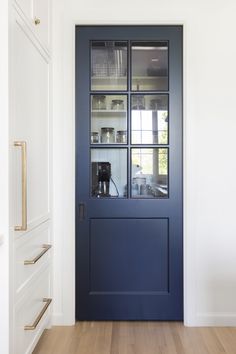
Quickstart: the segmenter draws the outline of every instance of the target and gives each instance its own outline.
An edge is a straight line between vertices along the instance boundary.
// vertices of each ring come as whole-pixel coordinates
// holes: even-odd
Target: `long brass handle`
[[[45,302],[45,304],[43,308],[37,317],[32,325],[28,325],[24,326],[24,330],[35,330],[37,327],[40,321],[48,308],[52,301],[52,299],[50,298],[43,298],[43,302]]]
[[[32,265],[38,262],[38,260],[53,246],[49,245],[46,244],[42,246],[43,250],[33,259],[31,260],[26,260],[24,261],[24,265]]]
[[[15,226],[15,231],[26,231],[27,229],[27,145],[25,141],[18,141],[14,142],[14,147],[21,147],[22,167],[22,225],[20,226]]]

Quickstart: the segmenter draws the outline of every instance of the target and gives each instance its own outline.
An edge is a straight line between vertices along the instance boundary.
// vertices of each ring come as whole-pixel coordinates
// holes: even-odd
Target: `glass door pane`
[[[168,198],[168,148],[132,148],[131,151],[131,194],[132,198]]]
[[[127,95],[103,95],[97,94],[91,96],[91,144],[127,144]]]
[[[127,42],[113,41],[93,41],[91,51],[91,90],[94,91],[108,91],[112,91],[127,90]]]
[[[91,151],[91,196],[97,198],[112,198],[110,197],[118,198],[127,197],[127,149],[103,148],[92,148]]]
[[[168,144],[168,95],[131,95],[131,105],[132,109],[131,114],[131,140],[132,144]]]
[[[168,198],[168,147],[155,147],[146,145],[167,145],[169,141],[169,95],[166,91],[168,90],[168,42],[146,41],[129,43],[118,41],[92,41],[91,54],[90,128],[91,172],[91,196],[97,198]],[[131,52],[131,66],[128,68],[128,47]],[[131,87],[128,89],[128,76],[131,77]],[[131,168],[128,173],[128,155]],[[130,69],[130,75],[126,74]],[[127,123],[130,116],[130,124]],[[119,144],[128,146],[116,146]]]
[[[153,91],[168,90],[168,42],[132,42],[132,51],[131,55],[132,61],[132,91]]]

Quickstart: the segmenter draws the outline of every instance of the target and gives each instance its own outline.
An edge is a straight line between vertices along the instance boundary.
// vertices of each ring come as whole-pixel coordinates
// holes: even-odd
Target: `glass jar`
[[[110,127],[104,127],[102,128],[101,129],[101,143],[111,144],[115,142],[114,128]]]
[[[146,183],[146,177],[134,177],[132,180],[132,184],[135,185],[136,192],[135,195],[141,195],[145,189]],[[133,194],[133,189],[132,192]]]
[[[105,110],[106,108],[106,96],[102,95],[94,95],[92,101],[92,109],[95,110]]]
[[[113,110],[124,110],[124,101],[120,99],[114,99],[113,101],[112,99],[111,108]]]
[[[92,144],[97,143],[99,143],[99,133],[97,132],[91,132],[91,142]]]
[[[134,95],[132,98],[132,109],[135,110],[144,110],[145,108],[145,99],[143,95]]]
[[[152,99],[150,102],[150,107],[151,109],[156,111],[162,109],[162,100],[160,99]]]
[[[127,136],[127,131],[125,130],[119,130],[118,132],[117,130],[116,137],[116,141],[117,143],[121,143],[125,144],[127,139],[126,140]]]

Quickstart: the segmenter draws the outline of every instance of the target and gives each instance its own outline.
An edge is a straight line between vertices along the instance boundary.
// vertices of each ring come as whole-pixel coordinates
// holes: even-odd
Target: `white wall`
[[[0,354],[8,354],[9,350],[9,247],[8,200],[8,0],[1,0],[0,23],[0,41],[1,45],[0,66]]]
[[[74,319],[74,140],[74,24],[184,24],[184,187],[185,195],[184,199],[185,229],[184,235],[185,257],[185,324],[190,325],[236,325],[236,206],[236,161],[235,157],[236,145],[236,111],[235,107],[236,67],[235,24],[236,4],[235,0],[165,0],[121,0],[117,1],[107,0],[88,0],[84,2],[76,0],[54,0],[53,27],[54,73],[54,220],[55,256],[54,279],[55,290],[54,313],[54,322],[58,324],[72,324]]]

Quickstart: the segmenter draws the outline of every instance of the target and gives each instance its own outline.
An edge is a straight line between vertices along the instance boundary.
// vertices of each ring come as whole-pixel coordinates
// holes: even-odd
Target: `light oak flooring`
[[[33,354],[221,354],[225,353],[230,354],[236,354],[236,328],[194,328],[184,327],[182,323],[176,322],[81,322],[72,327],[55,327],[45,331],[36,348]]]

